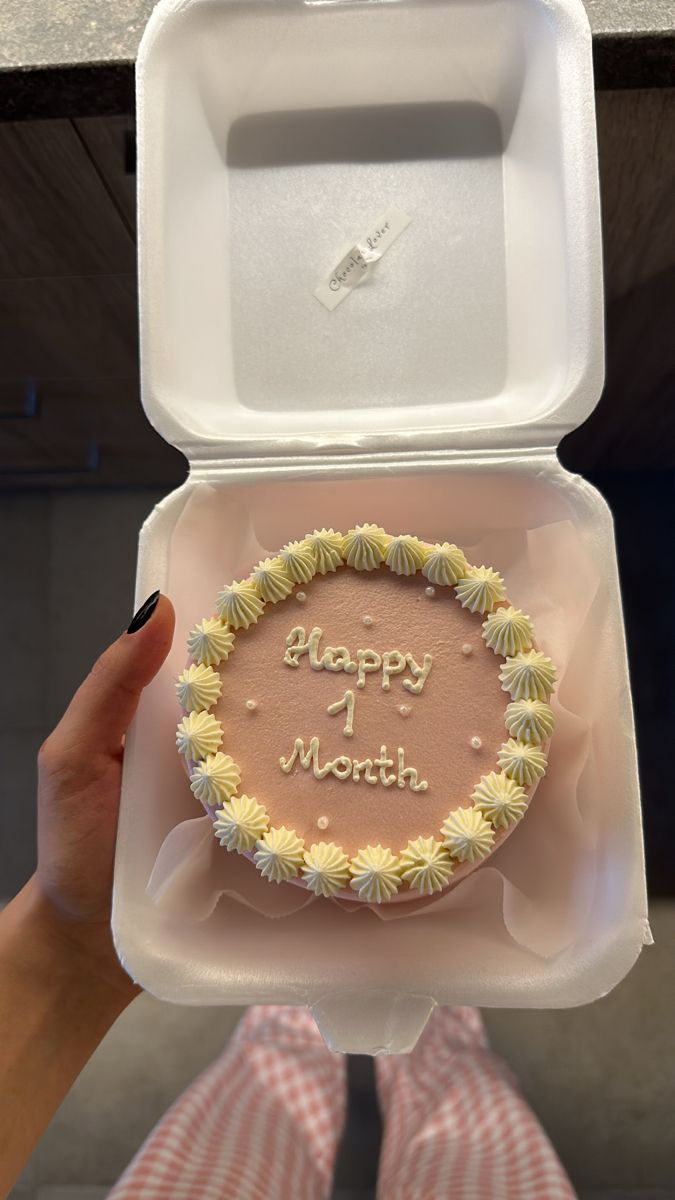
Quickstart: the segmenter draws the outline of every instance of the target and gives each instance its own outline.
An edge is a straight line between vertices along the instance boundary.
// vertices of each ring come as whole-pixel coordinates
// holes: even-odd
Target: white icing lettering
[[[397,650],[386,652],[382,657],[382,688],[386,691],[390,691],[390,682],[391,676],[399,674],[405,670],[407,665],[407,657]]]
[[[353,736],[353,725],[355,702],[354,692],[350,689],[345,692],[343,698],[328,706],[327,712],[330,716],[335,715],[344,709],[347,714],[344,728],[343,730],[344,736],[349,737]]]
[[[316,779],[324,779],[329,773],[342,782],[350,778],[355,782],[362,780],[371,785],[379,783],[386,788],[396,784],[400,787],[408,786],[415,792],[426,791],[428,787],[427,781],[418,779],[418,773],[415,768],[405,766],[405,752],[400,746],[397,751],[398,769],[395,773],[387,769],[394,766],[393,759],[389,757],[386,745],[381,746],[379,756],[373,760],[369,758],[358,760],[342,755],[321,765],[319,758],[320,744],[317,736],[311,738],[308,749],[302,738],[295,738],[293,751],[288,758],[280,757],[279,762],[281,770],[289,775],[296,763],[306,771],[311,770]],[[377,768],[378,774],[373,774],[373,768]]]
[[[323,663],[319,656],[319,645],[323,630],[318,627],[314,627],[311,631],[308,642],[309,648],[309,661],[311,670],[319,670],[323,669]]]
[[[344,780],[350,777],[353,772],[353,760],[346,756],[340,756],[331,762],[331,768],[332,774],[339,780]]]
[[[403,680],[403,686],[409,691],[414,694],[420,694],[423,688],[432,666],[433,660],[431,654],[425,654],[422,667],[418,665],[412,655],[409,652],[406,656],[406,660],[417,682],[413,684],[409,679]]]
[[[358,672],[357,687],[362,689],[365,685],[365,680],[366,674],[375,672],[379,670],[382,664],[382,658],[377,652],[367,649],[358,649],[357,654]]]
[[[385,744],[381,748],[379,758],[373,760],[373,765],[379,768],[379,773],[380,781],[384,787],[388,787],[395,783],[398,777],[394,774],[388,775],[386,768],[393,766],[393,760],[387,756],[387,748]]]
[[[297,759],[304,770],[308,770],[311,765],[315,778],[322,779],[330,772],[332,764],[328,763],[321,769],[318,759],[320,744],[318,737],[313,737],[310,741],[309,750],[305,749],[304,740],[296,737],[292,754],[288,759],[280,758],[279,764],[283,773],[290,773]]]
[[[428,782],[423,780],[418,783],[418,771],[413,767],[405,767],[405,752],[403,748],[399,747],[397,752],[398,760],[398,766],[397,783],[399,788],[405,788],[407,781],[413,792],[427,791],[428,786]]]
[[[320,627],[312,627],[308,637],[304,627],[298,626],[291,630],[286,639],[285,663],[294,668],[299,667],[301,656],[308,655],[310,668],[315,671],[326,670],[333,672],[357,673],[357,688],[364,689],[367,675],[382,672],[382,690],[391,691],[391,678],[410,669],[413,679],[407,678],[402,681],[403,687],[414,695],[421,693],[432,666],[432,655],[425,654],[422,666],[417,663],[412,653],[395,650],[380,653],[370,648],[358,648],[355,660],[346,646],[328,646],[322,651],[320,643],[324,632]]]
[[[343,671],[347,673],[354,673],[357,669],[355,664],[352,662],[349,650],[345,647],[340,646],[338,647],[329,647],[328,646],[317,668],[313,668],[318,670],[323,669],[334,672]]]
[[[353,764],[353,779],[356,783],[360,780],[362,770],[364,773],[364,780],[369,784],[378,784],[378,779],[377,775],[373,775],[372,769],[373,765],[372,759],[367,758],[359,762],[355,760]]]
[[[296,627],[286,636],[286,644],[287,648],[283,660],[286,664],[294,668],[299,667],[299,660],[302,655],[308,652],[309,648],[306,641],[305,631],[304,627]]]

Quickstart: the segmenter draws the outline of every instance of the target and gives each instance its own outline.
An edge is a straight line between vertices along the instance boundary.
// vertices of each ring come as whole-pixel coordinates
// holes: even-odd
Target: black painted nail
[[[160,591],[158,590],[151,594],[138,610],[135,614],[126,632],[132,634],[138,631],[151,617],[157,605],[160,595]]]

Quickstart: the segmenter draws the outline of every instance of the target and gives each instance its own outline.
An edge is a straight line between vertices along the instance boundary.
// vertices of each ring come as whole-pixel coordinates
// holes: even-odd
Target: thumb
[[[97,752],[117,756],[120,750],[123,737],[136,711],[142,691],[158,672],[171,646],[175,621],[173,606],[167,597],[157,592],[152,595],[139,610],[128,629],[101,656],[75,694],[61,721],[49,739],[62,755]]]

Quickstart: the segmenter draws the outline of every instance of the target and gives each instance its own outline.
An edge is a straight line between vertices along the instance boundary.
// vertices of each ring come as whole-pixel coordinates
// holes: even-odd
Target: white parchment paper
[[[601,679],[593,670],[594,654],[603,629],[604,601],[601,574],[571,520],[558,520],[529,529],[501,529],[463,546],[470,561],[497,566],[505,575],[510,599],[533,617],[538,645],[554,658],[560,680],[552,702],[557,722],[547,771],[520,826],[486,864],[438,898],[371,907],[381,921],[424,920],[429,913],[445,913],[455,922],[470,913],[473,927],[476,921],[545,959],[559,954],[579,938],[589,914],[596,887],[595,861],[598,841],[607,825],[607,780],[594,749],[593,722],[606,697],[601,694]],[[349,902],[317,900],[301,886],[271,885],[261,878],[247,859],[224,851],[213,837],[211,821],[194,802],[195,816],[174,826],[160,848],[147,887],[155,905],[184,922],[204,922],[223,895],[272,919],[282,919],[311,904],[337,904],[352,914],[363,906]],[[223,513],[198,489],[174,535],[174,552],[183,564],[177,588],[189,589],[193,570],[200,573],[199,592],[214,595],[222,582]],[[252,523],[245,522],[233,553],[235,574],[275,548],[261,541]],[[210,609],[208,604],[194,613],[196,619]]]

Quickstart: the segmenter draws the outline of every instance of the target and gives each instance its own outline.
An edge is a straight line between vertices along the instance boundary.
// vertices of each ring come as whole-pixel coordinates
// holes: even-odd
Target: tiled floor
[[[611,995],[589,1007],[561,1012],[487,1012],[485,1016],[494,1045],[516,1069],[525,1092],[544,1123],[580,1192],[591,1200],[660,1200],[675,1196],[675,1039],[672,1032],[672,1010],[675,991],[675,904],[660,903],[652,910],[655,946],[646,950],[631,974]],[[241,1010],[177,1008],[143,996],[124,1014],[83,1073],[33,1157],[13,1200],[95,1200],[77,1187],[112,1184],[146,1134],[187,1082],[223,1048]]]
[[[653,1189],[585,1189],[578,1193],[580,1200],[673,1200],[673,1190]],[[109,1189],[104,1187],[74,1185],[65,1187],[41,1187],[31,1200],[105,1200]],[[330,1200],[373,1200],[374,1192],[370,1189],[348,1189],[336,1188]],[[442,1200],[438,1196],[429,1200]]]
[[[545,1125],[576,1184],[585,1188],[665,1189],[670,1198],[675,1196],[675,1035],[672,1024],[675,995],[675,902],[653,902],[650,919],[656,945],[645,948],[631,974],[610,995],[590,1006],[564,1011],[496,1011],[484,1013],[494,1047],[514,1066],[524,1092]]]
[[[89,1186],[76,1186],[56,1187],[48,1186],[39,1188],[34,1200],[104,1200],[109,1189],[105,1187]]]
[[[584,1189],[579,1195],[579,1200],[673,1200],[672,1190],[637,1189],[614,1189],[588,1190]],[[34,1200],[104,1200],[108,1193],[107,1187],[79,1186],[70,1187],[48,1187],[40,1188],[35,1196]],[[373,1200],[373,1190],[337,1189],[334,1192],[330,1200]],[[442,1200],[434,1196],[433,1200]]]

